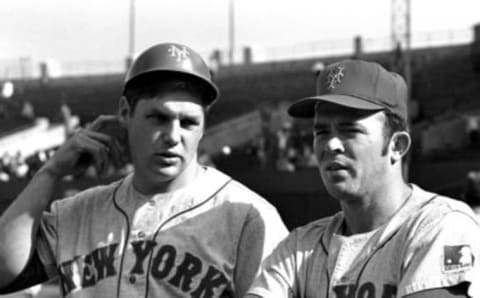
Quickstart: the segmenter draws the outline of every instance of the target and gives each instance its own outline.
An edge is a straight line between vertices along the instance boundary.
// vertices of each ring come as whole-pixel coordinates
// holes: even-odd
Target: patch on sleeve
[[[458,245],[456,246],[444,246],[443,271],[446,272],[457,271],[462,270],[473,267],[474,260],[474,256],[471,247],[468,245]]]

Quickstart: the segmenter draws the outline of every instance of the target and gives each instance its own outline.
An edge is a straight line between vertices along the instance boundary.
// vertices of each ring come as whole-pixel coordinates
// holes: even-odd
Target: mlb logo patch
[[[471,249],[469,245],[459,245],[455,246],[444,246],[444,251],[443,268],[445,272],[452,271],[456,271],[472,267],[474,262],[474,256]]]

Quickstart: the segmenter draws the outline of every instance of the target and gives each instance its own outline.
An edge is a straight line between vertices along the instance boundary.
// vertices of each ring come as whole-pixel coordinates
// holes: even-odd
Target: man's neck
[[[180,175],[170,180],[155,183],[153,182],[149,182],[145,179],[141,177],[134,171],[133,184],[137,191],[145,195],[148,195],[162,193],[167,193],[175,191],[185,187],[194,182],[203,169],[197,162],[192,162]]]
[[[341,201],[341,205],[345,215],[346,224],[345,235],[364,233],[374,230],[387,222],[401,209],[411,196],[412,190],[410,186],[402,181],[401,183],[393,184],[387,184],[386,188],[370,194],[367,196],[350,200]]]

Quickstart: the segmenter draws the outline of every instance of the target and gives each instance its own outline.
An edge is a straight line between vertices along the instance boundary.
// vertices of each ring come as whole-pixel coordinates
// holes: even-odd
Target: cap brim
[[[288,108],[288,114],[293,117],[298,118],[313,118],[315,114],[315,105],[319,102],[326,102],[335,104],[355,109],[364,110],[380,110],[385,109],[385,107],[368,101],[360,98],[346,95],[335,94],[333,95],[326,95],[310,97],[301,99],[293,104]]]

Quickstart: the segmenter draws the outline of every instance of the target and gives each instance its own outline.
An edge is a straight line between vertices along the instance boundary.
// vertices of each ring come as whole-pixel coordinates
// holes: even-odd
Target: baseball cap
[[[388,71],[377,63],[359,60],[343,60],[326,67],[317,78],[316,89],[316,96],[301,99],[294,103],[287,109],[290,116],[298,118],[312,118],[315,114],[315,105],[320,102],[328,102],[356,109],[377,111],[382,110],[387,110],[397,115],[406,121],[408,117],[407,110],[407,87],[403,78],[396,73]]]

